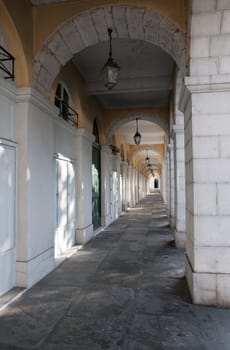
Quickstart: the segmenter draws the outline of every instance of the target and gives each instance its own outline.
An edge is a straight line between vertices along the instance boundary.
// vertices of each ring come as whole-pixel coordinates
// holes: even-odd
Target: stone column
[[[132,190],[131,194],[132,200],[132,205],[135,205],[136,203],[136,193],[137,189],[136,176],[136,168],[132,167]]]
[[[181,248],[185,248],[186,237],[185,232],[185,166],[184,135],[184,126],[179,124],[173,126],[174,136],[174,163],[175,195],[175,223],[174,236],[176,247]]]
[[[114,154],[114,171],[116,171],[117,175],[117,189],[115,189],[116,191],[116,199],[117,201],[116,206],[116,210],[115,217],[117,218],[121,213],[121,207],[120,184],[120,167],[121,159],[120,154],[116,154],[115,156]]]
[[[82,244],[86,243],[89,239],[93,237],[92,210],[92,144],[94,140],[94,136],[84,129],[77,129],[76,144],[77,170],[77,229],[76,236],[77,242]]]
[[[127,201],[128,207],[130,207],[132,206],[132,199],[131,195],[132,189],[132,166],[130,165],[128,165],[128,178],[127,191],[127,195],[128,203]]]
[[[185,167],[186,189],[186,276],[194,303],[212,305],[230,306],[230,266],[229,262],[230,250],[230,202],[229,198],[230,188],[230,88],[230,5],[229,1],[211,1],[201,0],[192,2],[190,61],[190,76],[185,78],[184,85],[180,101],[180,108],[185,118]]]
[[[101,206],[102,216],[101,218],[102,222],[102,226],[108,226],[111,221],[110,218],[110,185],[111,163],[111,151],[110,147],[106,145],[102,145],[101,148]]]
[[[128,174],[128,163],[126,161],[122,161],[121,164],[122,182],[122,211],[124,211],[126,210],[128,205],[127,190],[128,180],[127,182]]]
[[[170,191],[168,195],[169,199],[170,206],[169,209],[169,215],[170,225],[174,230],[175,224],[175,182],[174,163],[174,145],[172,141],[170,142],[172,143],[168,144],[169,168],[169,172],[168,176],[170,185],[169,187],[169,191]]]

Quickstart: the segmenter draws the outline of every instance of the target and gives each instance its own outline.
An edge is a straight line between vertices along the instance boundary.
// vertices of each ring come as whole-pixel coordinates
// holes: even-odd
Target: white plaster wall
[[[76,209],[77,217],[77,243],[86,243],[89,239],[93,237],[92,212],[92,144],[94,140],[94,136],[84,129],[80,128],[76,130],[76,137],[75,148],[76,156],[78,167],[76,179],[77,179],[77,211]]]
[[[65,121],[59,118],[55,118],[54,121],[54,176],[55,214],[55,257],[65,253],[66,250],[73,246],[76,240],[76,228],[77,224],[76,219],[76,174],[77,168],[75,150],[76,129]],[[65,191],[63,199],[64,203],[60,205],[63,206],[63,215],[66,217],[63,223],[58,221],[58,212],[59,200],[62,195],[59,190],[59,187]],[[59,186],[58,179],[63,171],[66,172],[66,178],[63,185]]]
[[[12,288],[15,284],[15,276],[16,232],[16,208],[15,204],[16,198],[16,153],[17,145],[15,141],[15,107],[16,97],[15,88],[13,84],[2,79],[0,79],[0,296]]]
[[[53,181],[53,131],[52,110],[47,102],[32,89],[24,88],[18,90],[17,99],[16,132],[16,136],[18,143],[19,164],[18,171],[18,223],[17,268],[16,277],[17,285],[22,286],[30,286],[36,282],[50,271],[54,266],[54,220]]]

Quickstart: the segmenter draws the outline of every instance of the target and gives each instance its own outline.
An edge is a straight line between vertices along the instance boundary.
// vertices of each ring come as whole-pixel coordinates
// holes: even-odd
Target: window
[[[69,95],[67,91],[64,86],[60,83],[59,83],[56,90],[55,99],[55,105],[59,108],[60,114],[63,118],[64,119],[68,121],[69,117],[69,111],[68,113],[69,103]]]
[[[65,120],[71,123],[73,126],[78,127],[78,114],[74,109],[70,107],[70,98],[66,88],[65,87],[61,82],[57,86],[56,90],[54,103],[59,109],[59,116],[61,117]]]

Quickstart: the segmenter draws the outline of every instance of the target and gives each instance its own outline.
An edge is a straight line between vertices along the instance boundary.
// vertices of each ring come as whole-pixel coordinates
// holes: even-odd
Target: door
[[[99,145],[95,145],[93,146],[92,155],[92,218],[93,226],[94,230],[101,226],[101,177],[100,170],[101,166],[100,155],[100,147]]]
[[[55,257],[56,257],[62,254],[68,249],[72,247],[75,243],[76,209],[75,202],[76,202],[75,198],[76,194],[75,187],[75,170],[74,165],[71,161],[63,159],[56,159],[56,220],[55,245]]]

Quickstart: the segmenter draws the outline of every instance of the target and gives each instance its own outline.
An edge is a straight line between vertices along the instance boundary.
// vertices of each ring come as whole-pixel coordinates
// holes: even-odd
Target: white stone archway
[[[123,114],[119,117],[113,121],[113,122],[110,126],[106,131],[106,143],[109,145],[111,142],[112,137],[116,130],[126,123],[131,121],[136,120],[136,118],[147,121],[152,122],[158,125],[159,126],[168,134],[168,128],[169,130],[168,124],[165,120],[158,115],[156,114],[141,112],[131,112],[123,115]]]
[[[113,28],[115,38],[123,39],[132,39],[143,40],[158,46],[168,53],[174,60],[183,74],[185,72],[186,50],[186,46],[185,33],[180,30],[176,24],[169,19],[152,10],[147,8],[128,5],[109,5],[85,11],[73,17],[57,29],[57,31],[50,36],[36,55],[34,61],[34,75],[35,87],[48,97],[53,82],[62,67],[77,53],[85,48],[107,40],[108,40],[107,27]]]

